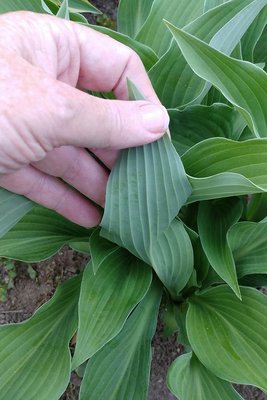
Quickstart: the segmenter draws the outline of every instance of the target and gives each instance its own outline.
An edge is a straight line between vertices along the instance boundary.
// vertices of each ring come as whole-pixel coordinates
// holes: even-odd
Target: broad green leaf
[[[169,137],[165,134],[163,138],[150,144],[122,151],[118,160],[110,175],[107,188],[105,212],[101,224],[102,228],[101,235],[109,240],[127,249],[147,263],[151,263],[151,251],[159,238],[170,225],[187,199],[191,191],[182,163],[171,142]],[[129,82],[129,90],[134,100],[143,98],[134,85]]]
[[[151,9],[154,0],[120,0],[118,8],[117,21],[118,31],[127,35],[133,38],[135,37],[144,23]]]
[[[145,297],[133,312],[126,323],[119,335],[98,352],[88,363],[82,383],[80,395],[80,400],[146,400],[148,393],[148,387],[152,354],[151,349],[151,341],[156,329],[157,319],[161,295],[161,289],[157,282],[154,281]]]
[[[68,242],[68,246],[75,251],[83,253],[90,254],[89,244],[89,240],[87,236],[86,238],[83,238],[76,240],[75,239]]]
[[[127,318],[137,304],[142,300],[150,286],[152,276],[150,268],[141,261],[133,256],[125,250],[119,247],[114,251],[110,250],[110,254],[103,253],[104,260],[101,266],[95,275],[90,262],[84,271],[79,302],[79,325],[77,337],[77,342],[73,362],[73,368],[75,368],[91,357],[108,342],[116,336],[121,330]]]
[[[263,62],[266,64],[267,62],[267,53],[266,49],[267,37],[267,26],[265,26],[265,28],[255,48],[254,55],[254,61],[257,62]],[[266,65],[265,66],[266,69]]]
[[[38,1],[28,0],[9,0],[7,1],[1,1],[0,8],[0,13],[12,12],[13,11],[26,10],[36,12],[43,13],[43,9],[41,3],[41,1],[37,0]]]
[[[182,161],[189,176],[189,180],[193,188],[192,194],[188,201],[190,202],[194,201],[252,193],[258,193],[267,191],[267,162],[266,158],[267,144],[267,139],[254,139],[241,142],[236,142],[228,139],[220,138],[208,139],[199,143],[186,152],[182,157]]]
[[[8,232],[22,217],[32,209],[33,205],[29,200],[22,196],[17,195],[0,188],[0,238]]]
[[[224,3],[229,0],[205,0],[204,8],[204,12],[206,12],[211,9],[216,7]]]
[[[57,17],[62,18],[68,20],[70,20],[69,5],[69,0],[64,0],[60,6],[56,15]]]
[[[78,13],[85,13],[101,14],[101,11],[100,11],[88,1],[86,0],[68,0],[68,7],[71,12]],[[60,7],[64,2],[64,0],[42,0],[48,3],[52,3],[58,7]]]
[[[192,245],[188,234],[186,231],[182,222],[174,219],[167,230],[161,234],[158,238],[152,245],[150,253],[150,259],[153,267],[161,281],[170,293],[173,299],[177,298],[180,292],[184,287],[192,274],[194,262],[194,257]]]
[[[96,274],[98,270],[101,265],[106,259],[106,258],[110,256],[110,254],[118,250],[118,246],[100,236],[100,229],[96,229],[93,233],[90,238],[90,249],[92,268],[94,273]]]
[[[245,126],[245,122],[238,112],[233,108],[223,104],[214,104],[210,106],[197,105],[195,106],[190,106],[183,110],[177,110],[173,109],[169,110],[170,120],[170,130],[172,138],[172,141],[178,153],[181,155],[197,143],[209,138],[216,137],[224,137],[235,140],[238,140]]]
[[[254,64],[231,58],[220,52],[193,36],[177,28],[170,24],[167,24],[188,63],[195,73],[204,79],[216,86],[231,103],[235,105],[245,119],[248,125],[254,132],[256,136],[261,137],[267,136],[267,103],[266,99],[267,83],[267,74]],[[262,4],[267,4],[267,0],[262,0]],[[261,1],[258,1],[259,6]]]
[[[53,255],[65,244],[72,240],[77,240],[84,239],[88,240],[92,231],[81,227],[67,220],[58,214],[50,210],[37,206],[27,214],[8,232],[0,240],[0,256],[27,262],[37,262],[47,258]]]
[[[180,0],[179,2],[166,0],[154,0],[150,13],[148,17],[137,36],[137,40],[151,47],[159,55],[163,55],[170,45],[172,37],[164,24],[163,19],[167,19],[178,27],[183,27],[203,13],[204,0],[196,0],[189,2],[186,0]]]
[[[254,62],[254,53],[255,47],[258,41],[262,34],[263,30],[267,23],[267,6],[265,6],[253,23],[249,28],[245,34],[242,39],[242,53],[243,59],[252,62]],[[266,43],[265,45],[265,51],[266,49]]]
[[[207,43],[214,39],[213,47],[218,47],[224,53],[230,54],[239,42],[241,38],[263,7],[265,0],[232,0],[210,10],[185,26],[183,30],[197,37]],[[149,73],[150,77],[158,95],[165,106],[169,108],[173,108],[185,105],[193,102],[198,103],[202,101],[210,86],[208,85],[194,73],[188,64],[174,40],[168,51],[161,58]]]
[[[267,317],[266,313],[267,301],[267,297],[255,289],[251,288],[241,288],[242,301],[240,301],[228,287],[223,285],[209,289],[190,298],[190,303],[187,318],[187,331],[190,343],[194,352],[203,365],[218,377],[231,382],[245,384],[254,385],[265,391],[267,390],[266,370],[267,368]]]
[[[248,221],[257,222],[261,221],[263,219],[267,216],[267,193],[259,193],[251,196],[250,197],[247,203],[246,212],[246,218]]]
[[[162,139],[147,145],[122,151],[120,157],[112,171],[108,183],[104,216],[101,224],[102,228],[101,235],[114,242],[126,248],[145,261],[149,263],[150,248],[157,239],[168,227],[190,194],[190,188],[181,162],[168,136],[165,135]]]
[[[267,274],[267,222],[263,223],[247,222],[241,222],[231,227],[228,233],[228,238],[229,244],[233,252],[233,258],[234,256],[238,277],[242,277],[251,274]]]
[[[240,284],[244,286],[249,286],[257,288],[262,287],[267,288],[267,274],[254,274],[250,275],[247,275],[240,279]]]
[[[53,298],[39,309],[31,318],[23,323],[0,326],[0,387],[1,397],[6,400],[23,400],[27,399],[50,400],[57,400],[67,387],[70,378],[71,366],[71,357],[69,349],[69,343],[77,327],[77,308],[80,284],[80,277],[69,280],[58,288]]]
[[[167,381],[168,386],[172,393],[180,400],[190,400],[194,399],[201,400],[242,400],[242,398],[233,388],[229,383],[218,378],[202,365],[201,363],[193,353],[187,353],[175,359],[168,372]]]
[[[149,47],[126,35],[104,27],[96,25],[88,25],[92,28],[102,33],[106,34],[116,40],[126,45],[131,48],[138,54],[142,61],[146,69],[147,70],[148,70],[153,67],[153,66],[158,60],[158,58],[155,52],[150,48]]]
[[[69,0],[69,6],[71,11],[80,13],[81,11],[82,13],[87,12],[97,14],[101,14],[101,12],[87,0]]]
[[[232,289],[237,296],[240,297],[240,292],[238,284],[234,259],[227,238],[227,233],[230,227],[240,219],[243,210],[242,201],[238,198],[230,198],[228,199],[211,201],[209,202],[201,202],[199,206],[198,221],[198,229],[201,242],[206,255],[212,267],[217,273]]]

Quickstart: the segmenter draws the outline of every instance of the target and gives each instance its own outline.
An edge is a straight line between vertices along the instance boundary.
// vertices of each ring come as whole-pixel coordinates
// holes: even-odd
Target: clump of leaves
[[[151,355],[151,341],[155,331],[162,293],[167,293],[168,303],[165,319],[167,333],[178,332],[178,339],[185,345],[186,354],[177,358],[169,369],[167,381],[170,390],[181,400],[235,400],[243,398],[233,389],[232,383],[251,384],[267,392],[267,297],[258,289],[267,285],[267,107],[266,42],[267,0],[179,0],[120,0],[118,15],[118,33],[101,26],[95,28],[131,46],[141,57],[160,99],[169,110],[171,139],[166,135],[156,143],[123,151],[109,178],[105,211],[100,227],[90,232],[71,223],[49,210],[34,206],[25,198],[0,190],[0,255],[33,263],[50,256],[66,243],[76,249],[90,253],[91,259],[82,276],[70,280],[60,287],[53,298],[24,323],[0,327],[0,387],[3,398],[10,400],[30,399],[57,400],[69,382],[71,369],[85,366],[79,400],[147,400]],[[70,1],[70,13],[67,0],[59,8],[57,2],[51,0],[37,6],[35,1],[27,0],[24,7],[38,11],[42,4],[46,11],[71,19],[85,21],[76,8],[88,5],[82,0]],[[129,82],[130,99],[137,99],[142,96],[133,83]],[[69,342],[77,330],[77,338],[74,355],[70,355]],[[2,12],[22,6],[14,0],[11,5],[1,6]]]

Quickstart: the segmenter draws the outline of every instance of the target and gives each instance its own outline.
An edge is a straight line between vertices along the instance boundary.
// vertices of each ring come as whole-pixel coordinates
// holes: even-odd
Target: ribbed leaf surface
[[[262,70],[253,64],[229,57],[216,50],[197,38],[169,24],[170,29],[185,58],[194,72],[202,78],[210,82],[219,89],[228,100],[237,107],[247,122],[248,126],[253,130],[256,136],[263,137],[267,136],[267,103],[266,99],[267,85],[267,74]],[[263,5],[267,4],[267,0],[257,1],[257,5]]]
[[[194,145],[208,138],[220,137],[224,137],[235,140],[238,140],[245,126],[245,122],[238,112],[237,110],[224,104],[213,104],[210,106],[201,106],[203,105],[190,106],[183,110],[177,110],[173,109],[169,110],[170,120],[170,130],[173,144],[180,155],[184,153]]]
[[[17,195],[0,188],[0,238],[8,232],[24,215],[32,209],[33,203],[26,199],[25,197]]]
[[[173,276],[175,265],[169,264],[170,259],[168,242],[173,234],[172,243],[176,242],[178,247],[177,251],[184,251],[183,259],[189,257],[186,264],[191,272],[192,266],[189,245],[189,240],[185,239],[189,246],[184,249],[178,245],[180,236],[176,234],[177,224],[175,230],[171,229],[165,234],[182,206],[186,201],[191,191],[182,163],[169,138],[166,134],[162,139],[147,145],[122,151],[120,157],[110,175],[108,183],[104,216],[101,223],[102,228],[101,235],[111,241],[127,249],[147,263],[153,266],[155,270],[160,272],[159,276],[165,276],[164,281],[167,275]],[[130,95],[135,99],[143,97],[136,88],[129,82]],[[166,260],[169,271],[163,271],[166,266],[163,262],[155,266],[155,261]],[[177,293],[181,287],[177,280]],[[173,287],[173,282],[169,288],[172,293]],[[159,251],[157,255],[153,255],[155,251]],[[186,231],[182,236],[185,237]]]
[[[161,289],[156,281],[154,281],[148,293],[142,301],[133,312],[129,318],[120,334],[95,355],[88,363],[81,387],[80,400],[145,400],[147,399],[151,357],[151,341],[156,329],[157,319],[161,295]]]
[[[0,240],[0,256],[19,260],[27,262],[37,262],[53,255],[65,244],[69,241],[74,240],[83,241],[87,242],[92,231],[79,226],[67,220],[58,214],[48,209],[36,206],[27,214],[4,236]]]
[[[263,30],[267,23],[267,6],[265,6],[253,23],[249,28],[245,34],[242,39],[242,55],[243,59],[249,61],[254,62],[254,51],[257,43],[262,34]]]
[[[69,342],[74,333],[77,328],[77,308],[80,284],[80,278],[75,278],[70,280],[59,288],[53,298],[43,306],[28,320],[22,323],[0,326],[0,387],[1,397],[6,400],[36,400],[57,400],[67,387],[69,381],[71,368],[71,358],[69,348]]]
[[[141,301],[149,288],[152,278],[151,269],[141,261],[121,248],[117,248],[116,251],[112,251],[103,252],[103,263],[95,275],[90,262],[84,271],[79,302],[79,325],[77,339],[77,343],[73,360],[73,368],[75,368],[89,358],[120,332],[127,318],[136,305]]]
[[[224,3],[229,0],[205,0],[204,8],[204,12],[206,12],[211,9],[216,7]]]
[[[238,277],[241,277],[252,274],[267,274],[267,223],[241,222],[231,227],[228,234],[229,243],[232,250],[236,265]]]
[[[43,9],[41,5],[41,1],[25,0],[11,0],[7,1],[2,1],[0,5],[0,13],[4,13],[14,11],[22,10],[26,10],[36,12],[43,13]]]
[[[194,399],[201,400],[242,400],[242,398],[233,388],[228,382],[221,380],[204,367],[193,353],[189,353],[181,356],[176,359],[171,366],[168,372],[167,381],[169,388],[176,397],[180,400],[190,400]]]
[[[118,31],[123,33],[133,38],[135,37],[144,23],[151,9],[154,0],[137,0],[133,1],[131,0],[120,0],[118,8],[117,23],[118,27]]]
[[[208,259],[211,265],[217,273],[232,289],[239,298],[240,296],[240,292],[238,284],[234,259],[227,238],[227,233],[231,226],[235,224],[240,218],[243,210],[242,201],[238,198],[231,198],[227,199],[200,203],[198,215],[198,227],[201,243]]]
[[[190,149],[181,157],[193,189],[189,202],[193,201],[253,193],[265,192],[267,189],[267,162],[266,158],[267,144],[267,139],[255,139],[242,142],[237,142],[222,138],[216,138],[203,141]]]
[[[118,246],[100,236],[100,229],[96,228],[98,229],[95,229],[90,238],[90,251],[92,267],[95,274],[96,274],[98,270],[107,257],[109,257],[111,253],[118,250]]]
[[[203,13],[204,0],[194,0],[192,3],[187,0],[172,1],[168,0],[154,0],[150,13],[145,23],[137,36],[137,40],[149,46],[159,55],[161,55],[168,49],[171,42],[171,36],[164,24],[163,19],[166,19],[181,28],[183,27]]]
[[[255,289],[251,288],[241,288],[242,301],[239,300],[229,288],[223,285],[208,290],[191,298],[187,318],[187,333],[193,350],[200,361],[212,372],[220,378],[231,382],[249,384],[257,386],[266,392],[267,389],[266,371],[267,367],[267,317],[266,313],[267,301],[267,297]]]
[[[213,9],[202,15],[194,21],[192,21],[182,29],[191,34],[208,43],[214,38],[213,46],[218,49],[229,55],[239,42],[241,38],[265,4],[265,0],[261,0],[260,4],[258,0],[233,0]],[[200,103],[210,87],[192,71],[186,60],[175,42],[173,42],[167,52],[159,60],[149,73],[151,79],[159,97],[165,106],[169,108],[185,105],[191,102]]]

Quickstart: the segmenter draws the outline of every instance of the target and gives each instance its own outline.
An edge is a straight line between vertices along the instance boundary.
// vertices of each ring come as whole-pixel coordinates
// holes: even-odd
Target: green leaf
[[[266,50],[267,34],[267,26],[265,26],[265,28],[255,48],[254,55],[254,61],[258,63],[261,62],[267,63],[267,54]],[[265,64],[265,68],[266,70],[266,66]]]
[[[136,1],[128,0],[120,0],[119,4],[118,9],[117,19],[118,31],[127,35],[133,38],[135,37],[144,23],[151,9],[154,0],[134,0]]]
[[[102,229],[100,235],[124,247],[148,263],[150,262],[150,249],[158,238],[169,226],[188,197],[191,191],[180,159],[166,133],[163,138],[150,144],[122,151],[118,160],[110,175],[107,188],[105,212],[101,223]],[[139,95],[132,86],[133,94]]]
[[[9,0],[7,1],[2,1],[0,5],[0,13],[12,12],[13,11],[26,10],[41,13],[43,13],[43,9],[41,3],[41,1],[25,0]]]
[[[244,286],[249,286],[257,288],[262,287],[267,288],[267,274],[254,274],[250,275],[247,275],[240,279],[240,284]]]
[[[254,51],[257,43],[263,32],[264,27],[266,26],[267,20],[267,6],[265,6],[253,23],[249,28],[245,34],[242,39],[242,53],[243,59],[252,62],[254,62]]]
[[[150,286],[152,277],[151,269],[141,261],[130,254],[125,250],[117,247],[116,251],[111,251],[103,254],[103,261],[100,269],[94,274],[91,262],[86,268],[83,275],[79,305],[79,325],[77,337],[77,343],[73,360],[73,368],[75,368],[93,355],[120,332],[127,318],[136,305],[142,300]]]
[[[173,299],[177,298],[180,292],[184,287],[188,281],[193,271],[194,257],[192,245],[188,234],[186,231],[182,222],[174,219],[167,230],[160,235],[156,241],[152,244],[150,254],[150,259],[153,267],[159,278],[166,288],[167,288]]]
[[[181,28],[202,14],[203,10],[204,0],[196,0],[189,2],[186,0],[181,0],[178,2],[166,0],[154,0],[150,13],[148,17],[137,36],[136,35],[137,40],[151,47],[159,55],[163,55],[170,45],[172,37],[164,25],[163,19],[166,19]]]
[[[236,142],[228,139],[220,138],[208,139],[199,143],[186,152],[182,157],[183,164],[189,177],[189,180],[193,188],[192,194],[188,201],[190,202],[200,200],[211,199],[221,197],[226,197],[251,193],[258,193],[267,191],[267,162],[266,158],[267,144],[267,139],[254,139],[241,142]]]
[[[91,261],[94,274],[96,274],[98,270],[102,264],[110,254],[118,250],[118,246],[100,236],[100,230],[98,227],[93,233],[90,238],[90,245]]]
[[[246,219],[249,221],[258,222],[265,218],[267,215],[267,193],[260,193],[250,196],[250,197],[247,203],[246,212]]]
[[[193,353],[188,353],[177,358],[172,364],[168,372],[167,381],[168,386],[172,393],[180,400],[190,400],[194,399],[201,400],[241,400],[242,398],[233,388],[229,383],[220,379],[214,375],[202,365]]]
[[[211,9],[216,7],[224,3],[229,0],[205,0],[204,8],[204,12],[206,12]]]
[[[155,280],[151,286],[150,290],[142,301],[133,312],[129,318],[120,334],[95,355],[88,363],[81,387],[80,400],[146,400],[148,393],[148,387],[150,371],[151,356],[151,341],[156,329],[157,319],[161,295],[161,288]]]
[[[22,196],[17,195],[0,188],[0,238],[6,234],[22,217],[32,209],[33,205],[29,200]]]
[[[168,26],[188,63],[195,73],[218,88],[229,101],[239,110],[249,126],[254,132],[256,136],[261,137],[267,136],[267,104],[266,100],[267,82],[267,74],[258,67],[250,63],[234,59],[225,55],[193,36],[179,29],[168,23]],[[266,4],[266,0],[258,1],[257,3],[259,7]]]
[[[233,252],[233,258],[234,256],[238,277],[242,277],[251,274],[267,274],[267,222],[263,223],[247,222],[241,222],[231,227],[228,234],[228,238],[230,246]]]
[[[62,18],[68,20],[70,20],[69,5],[68,0],[63,0],[61,5],[60,6],[56,15],[57,17]]]
[[[0,326],[0,385],[1,397],[7,400],[23,400],[27,399],[50,400],[57,400],[67,387],[70,378],[71,364],[71,357],[69,349],[69,342],[77,327],[77,307],[80,284],[80,277],[69,280],[58,288],[53,298],[39,309],[30,319],[22,323]]]
[[[245,122],[238,112],[233,108],[223,104],[214,104],[210,106],[197,105],[195,106],[190,106],[183,110],[177,110],[173,109],[169,110],[170,120],[170,130],[172,138],[172,141],[178,153],[181,155],[194,145],[206,139],[214,137],[224,137],[235,140],[238,140],[245,126]]]
[[[101,14],[101,11],[100,11],[88,1],[86,0],[68,0],[68,8],[70,12],[75,13],[86,13]],[[56,7],[59,8],[63,5],[64,1],[65,0],[42,0],[42,3],[47,3],[48,7],[51,8],[51,4]]]
[[[88,25],[92,28],[102,33],[106,34],[116,40],[126,45],[131,48],[138,54],[142,61],[146,69],[147,70],[148,70],[153,67],[153,66],[158,60],[158,58],[155,52],[150,48],[134,39],[133,39],[126,35],[104,27],[96,25]]]
[[[267,390],[266,372],[267,362],[267,318],[266,313],[267,301],[267,297],[262,294],[255,289],[251,288],[241,288],[242,301],[240,301],[228,287],[223,285],[210,289],[191,298],[187,318],[187,330],[190,343],[197,357],[204,365],[208,369],[220,378],[231,382],[245,384],[254,385],[265,391]]]
[[[81,13],[79,12],[85,13],[83,12],[87,12],[95,14],[101,14],[101,11],[100,11],[87,0],[69,0],[69,6],[71,11]]]
[[[232,289],[236,295],[240,298],[240,290],[238,284],[234,259],[227,238],[227,233],[230,227],[238,221],[242,215],[243,207],[241,200],[238,198],[228,198],[230,199],[217,200],[210,202],[202,202],[199,204],[198,225],[200,240],[206,255],[212,267],[217,273]]]
[[[207,43],[214,39],[213,47],[220,49],[224,53],[230,54],[239,42],[241,38],[260,11],[263,7],[264,3],[253,0],[232,0],[207,12],[185,26],[183,30],[192,34]],[[150,78],[156,91],[164,105],[169,108],[173,108],[191,103],[200,103],[210,87],[192,71],[174,40],[169,49],[161,58],[149,73]]]
[[[8,232],[0,240],[0,256],[27,262],[37,262],[47,258],[53,255],[65,244],[69,241],[84,239],[88,240],[92,231],[74,224],[58,214],[50,210],[36,206],[26,215]],[[14,241],[16,244],[14,247]]]
[[[83,253],[90,254],[89,247],[89,242],[88,237],[87,237],[76,240],[74,239],[68,242],[69,247],[75,251]]]

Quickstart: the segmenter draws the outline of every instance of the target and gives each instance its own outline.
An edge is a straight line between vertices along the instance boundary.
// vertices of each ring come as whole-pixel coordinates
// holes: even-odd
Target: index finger
[[[133,50],[104,34],[96,31],[91,28],[76,24],[72,24],[78,40],[80,52],[80,62],[79,85],[85,88],[95,91],[106,92],[113,91],[117,98],[123,100],[128,100],[127,78],[133,81],[137,87],[141,90],[146,99],[151,102],[159,104],[160,102],[153,88],[142,62],[140,58]]]

